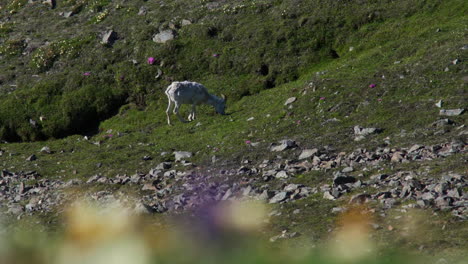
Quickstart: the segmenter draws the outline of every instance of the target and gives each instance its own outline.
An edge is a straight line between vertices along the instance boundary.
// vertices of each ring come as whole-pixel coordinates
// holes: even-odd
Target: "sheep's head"
[[[222,100],[219,101],[215,108],[216,112],[220,114],[225,115],[226,101],[227,99],[225,95],[221,95]]]

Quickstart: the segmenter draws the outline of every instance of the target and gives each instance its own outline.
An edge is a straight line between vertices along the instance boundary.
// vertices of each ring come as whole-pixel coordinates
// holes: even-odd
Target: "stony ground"
[[[271,204],[290,203],[317,194],[321,199],[342,201],[328,213],[334,214],[346,211],[349,204],[366,204],[378,209],[381,214],[392,208],[419,208],[436,211],[447,211],[460,221],[466,221],[468,217],[468,184],[466,175],[438,169],[434,177],[434,167],[427,166],[422,169],[417,168],[429,161],[435,163],[452,157],[466,159],[468,146],[463,140],[456,140],[428,146],[417,145],[407,148],[378,147],[372,150],[357,149],[350,153],[329,149],[325,146],[312,149],[301,149],[300,144],[292,140],[284,140],[267,146],[250,143],[253,152],[258,148],[266,148],[273,153],[278,153],[274,159],[256,160],[243,160],[237,166],[229,165],[221,160],[213,160],[209,170],[190,162],[193,153],[180,151],[161,154],[175,156],[173,162],[163,162],[146,173],[108,177],[96,175],[90,177],[85,181],[78,179],[72,179],[67,181],[43,179],[36,171],[23,172],[1,171],[0,180],[0,204],[7,213],[19,219],[26,216],[61,211],[64,205],[83,195],[88,199],[105,202],[123,199],[136,213],[155,214],[179,213],[198,208],[221,201],[255,199]],[[323,172],[326,177],[308,184],[297,183],[299,178],[315,177],[309,172]],[[125,186],[138,191],[131,196],[121,194]],[[355,127],[356,136],[361,137],[363,128]],[[42,151],[51,152],[47,147]],[[1,155],[9,155],[3,151]]]

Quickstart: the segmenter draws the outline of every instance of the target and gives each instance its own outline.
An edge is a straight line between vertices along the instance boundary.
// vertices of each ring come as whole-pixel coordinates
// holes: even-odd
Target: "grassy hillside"
[[[362,96],[361,76],[376,75],[372,82],[379,82],[379,90],[388,90],[387,96],[399,95],[405,98],[408,94],[401,87],[411,85],[419,97],[426,91],[415,86],[429,85],[438,90],[437,83],[426,84],[427,80],[397,79],[399,88],[390,74],[383,84],[378,76],[386,70],[402,74],[407,71],[414,71],[415,78],[424,78],[424,71],[443,73],[444,67],[459,56],[464,34],[461,27],[464,23],[463,12],[467,6],[461,1],[410,1],[403,4],[390,1],[341,2],[315,1],[184,1],[154,2],[127,1],[123,3],[112,1],[59,1],[53,10],[47,5],[18,0],[2,3],[1,57],[1,90],[3,94],[0,112],[0,138],[9,141],[31,141],[90,132],[96,129],[99,122],[116,114],[121,106],[126,105],[124,109],[143,109],[147,106],[160,110],[166,102],[162,92],[172,80],[195,80],[203,83],[214,92],[227,94],[233,105],[244,97],[300,79],[310,82],[311,68],[319,69],[337,62],[342,66],[329,73],[344,83],[326,88],[333,94],[342,84],[348,93]],[[164,44],[152,42],[154,34],[171,29],[176,38]],[[102,35],[112,29],[115,33],[115,44],[102,44]],[[431,95],[442,97],[458,94],[455,87],[445,92]],[[443,87],[460,86],[461,80],[453,79]],[[30,119],[37,122],[40,116],[47,117],[47,122],[30,125]],[[420,60],[425,56],[437,65],[430,66]],[[146,62],[148,57],[154,57],[156,61],[152,66]],[[448,42],[453,50],[448,52],[442,48]],[[455,65],[453,71],[461,71],[463,65]],[[71,17],[60,16],[71,11]],[[349,52],[350,46],[355,46],[353,51]],[[394,66],[394,61],[402,61]]]

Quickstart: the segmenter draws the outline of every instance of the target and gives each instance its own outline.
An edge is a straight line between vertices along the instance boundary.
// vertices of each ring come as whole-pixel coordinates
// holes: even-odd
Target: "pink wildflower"
[[[219,57],[220,55],[216,53],[211,56],[215,57]]]
[[[85,72],[84,71],[83,76],[90,76],[91,74],[91,72]]]
[[[155,58],[154,57],[150,57],[147,59],[147,63],[151,65],[153,65],[155,62]]]
[[[370,83],[369,88],[375,88],[376,86],[376,84],[371,84]]]
[[[246,140],[245,143],[247,144],[251,144],[251,141],[250,140]]]
[[[325,100],[327,98],[325,97],[320,97],[320,100]]]
[[[376,99],[380,102],[382,102],[382,99],[380,98]]]

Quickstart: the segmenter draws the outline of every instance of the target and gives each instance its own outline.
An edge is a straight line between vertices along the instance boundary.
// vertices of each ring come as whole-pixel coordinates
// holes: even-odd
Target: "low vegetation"
[[[47,179],[87,179],[93,175],[112,177],[125,174],[146,173],[163,161],[173,161],[172,151],[180,150],[193,152],[192,162],[201,170],[238,168],[247,161],[258,163],[265,159],[274,160],[280,155],[295,155],[273,153],[269,149],[270,144],[286,138],[294,139],[303,148],[320,148],[335,153],[365,149],[410,147],[415,144],[430,145],[466,139],[466,113],[449,117],[450,125],[435,124],[441,117],[435,103],[441,100],[443,109],[466,108],[468,51],[466,33],[468,3],[462,0],[354,1],[334,1],[312,0],[290,1],[273,0],[211,1],[203,0],[149,1],[59,0],[54,8],[39,1],[0,1],[0,170],[35,171]],[[426,227],[431,238],[424,242],[389,231],[387,226],[408,224],[389,221],[400,215],[396,208],[386,218],[375,217],[384,228],[370,234],[380,247],[392,248],[377,256],[367,256],[368,263],[397,263],[399,258],[413,259],[401,252],[392,252],[394,246],[400,245],[414,252],[438,251],[445,258],[456,261],[466,256],[466,223],[442,212],[429,216],[422,209],[414,218],[431,219]],[[322,250],[324,241],[332,236],[329,231],[339,225],[340,218],[330,213],[331,208],[343,205],[346,201],[324,201],[320,195],[282,205],[266,207],[283,213],[272,217],[259,236],[264,240],[291,228],[301,233],[300,238],[282,240],[266,247],[280,248],[317,246]],[[227,116],[219,116],[208,106],[197,107],[197,120],[186,124],[174,121],[174,126],[167,126],[165,110],[167,101],[164,91],[171,81],[200,81],[211,93],[228,96]],[[365,177],[378,172],[426,169],[435,179],[448,171],[466,175],[466,153],[462,152],[442,160],[397,165],[386,164],[382,170],[358,171]],[[296,176],[291,182],[315,187],[331,181],[334,171],[324,170]],[[23,223],[28,230],[36,221],[65,230],[57,216],[43,215]],[[353,127],[378,127],[382,131],[361,141],[354,141]],[[273,258],[257,256],[264,251],[259,250],[245,258],[232,251],[233,259],[256,263],[272,263]],[[341,261],[309,251],[297,263],[320,259],[317,263]],[[154,35],[169,29],[175,38],[164,43],[153,42]],[[22,238],[5,243],[15,248],[12,252],[21,252]],[[124,187],[116,190],[97,185],[95,190],[127,192]],[[197,259],[202,264],[213,260],[206,259],[215,249]],[[181,248],[174,247],[160,255],[171,259],[171,253]],[[111,30],[115,32],[111,40],[102,39]],[[158,217],[150,217],[150,222],[169,221]],[[188,106],[182,106],[181,114],[188,115]],[[297,98],[292,104],[284,104],[289,97]],[[49,146],[51,153],[39,152],[45,146]],[[53,241],[68,241],[59,234]],[[38,160],[26,161],[33,153]],[[42,251],[35,244],[29,249]],[[436,226],[444,222],[444,231]],[[303,213],[292,214],[299,207]],[[4,249],[0,240],[0,256]]]

